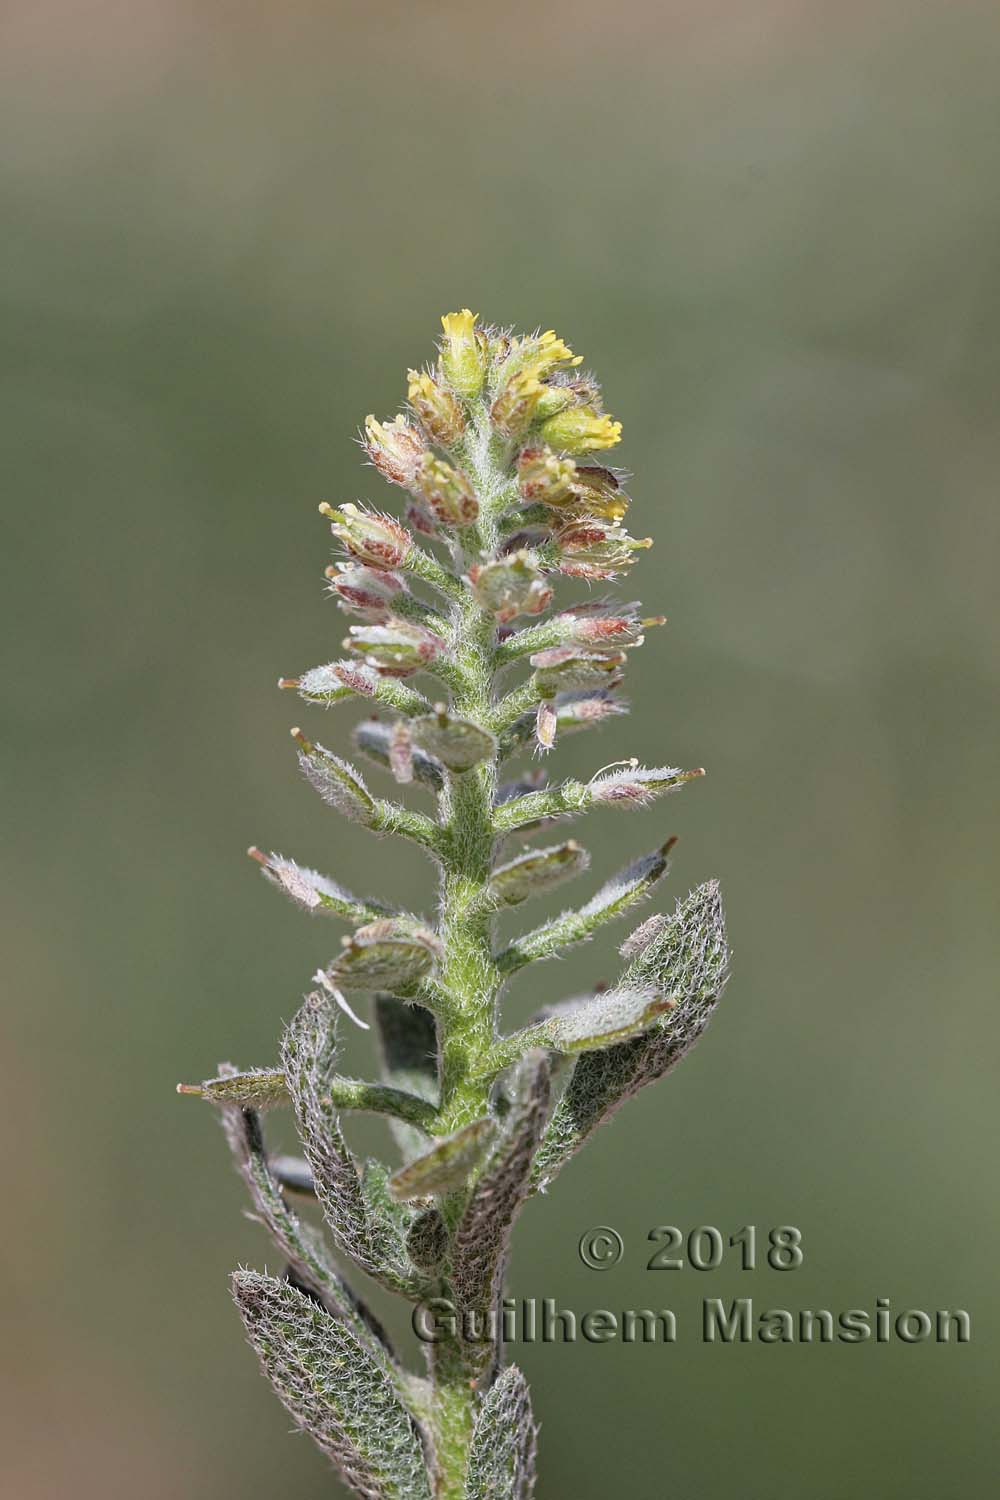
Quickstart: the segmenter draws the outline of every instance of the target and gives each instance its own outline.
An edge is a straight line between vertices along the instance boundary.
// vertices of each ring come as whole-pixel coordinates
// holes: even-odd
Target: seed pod
[[[454,391],[460,396],[470,398],[477,396],[482,388],[486,369],[486,352],[484,336],[476,332],[475,325],[478,315],[464,308],[461,312],[446,314],[441,319],[446,339],[441,352],[442,372]]]
[[[465,419],[455,396],[430,373],[410,370],[408,374],[408,399],[421,424],[431,441],[448,448],[452,447],[462,435],[465,427]]]
[[[388,919],[383,919],[359,928],[352,937],[345,938],[342,951],[325,972],[329,984],[336,989],[350,992],[386,990],[403,997],[412,996],[421,982],[434,970],[441,947],[435,935],[426,929]]]
[[[651,801],[655,796],[671,790],[691,780],[699,778],[705,774],[702,768],[686,771],[669,768],[649,769],[632,764],[628,768],[609,772],[594,778],[589,784],[590,799],[596,803],[614,803],[639,806]]]
[[[324,800],[353,821],[370,827],[375,811],[375,803],[359,773],[346,761],[333,754],[320,745],[309,742],[299,729],[292,729],[292,735],[299,747],[299,763],[306,777]]]
[[[352,503],[348,503],[337,509],[323,503],[320,507],[320,512],[330,518],[333,532],[357,561],[382,570],[392,570],[404,564],[413,544],[411,535],[400,523],[390,516],[375,511],[363,510]]]
[[[601,686],[610,687],[621,681],[621,672],[627,661],[625,653],[620,651],[587,651],[568,645],[549,649],[533,654],[528,660],[536,668],[535,682],[539,692],[545,697],[554,697],[559,691],[584,689]]]
[[[422,460],[417,471],[417,482],[420,495],[441,525],[454,528],[470,525],[479,515],[478,501],[466,474],[428,453]]]
[[[426,444],[421,434],[400,414],[385,425],[379,422],[370,414],[365,421],[365,434],[363,445],[372,463],[387,480],[407,488],[412,487],[417,466],[426,449]]]
[[[525,548],[494,560],[471,568],[468,575],[478,602],[485,608],[493,612],[500,623],[507,623],[520,614],[539,614],[547,608],[552,598],[552,591],[534,555]]]
[[[390,625],[368,625],[351,627],[349,637],[344,640],[345,648],[363,657],[368,665],[374,667],[384,676],[405,677],[423,668],[439,654],[443,647],[441,638],[414,625],[397,621]]]
[[[510,906],[516,905],[531,897],[544,894],[566,880],[574,877],[589,868],[590,857],[587,851],[574,840],[545,849],[524,853],[496,869],[491,877],[489,889],[491,896],[499,905]]]
[[[522,449],[517,461],[517,469],[520,495],[525,502],[557,505],[570,496],[572,486],[576,473],[576,466],[572,459],[559,457],[544,445],[533,445]]]
[[[539,704],[536,712],[535,731],[535,741],[540,750],[549,750],[554,746],[558,725],[558,721],[555,707],[550,699],[544,698]]]
[[[372,623],[384,623],[388,617],[389,608],[398,595],[405,591],[405,586],[398,574],[352,563],[327,569],[331,590],[344,612],[357,614]]]
[[[567,733],[577,729],[588,728],[610,717],[628,713],[627,703],[615,697],[607,690],[592,692],[559,693],[555,701],[557,733]]]
[[[620,441],[622,424],[596,411],[592,406],[583,405],[570,407],[547,418],[541,425],[540,436],[554,448],[573,455],[613,447]]]
[[[492,734],[469,720],[451,717],[442,706],[437,706],[436,713],[412,720],[411,727],[414,743],[453,772],[461,773],[490,758],[495,751],[496,741]]]

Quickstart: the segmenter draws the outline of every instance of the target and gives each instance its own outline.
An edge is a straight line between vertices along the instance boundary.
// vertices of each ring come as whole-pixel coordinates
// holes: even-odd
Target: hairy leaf
[[[511,1365],[500,1374],[489,1391],[478,1414],[471,1445],[467,1485],[468,1500],[530,1500],[534,1489],[537,1431],[533,1418],[527,1382],[517,1366]]]
[[[381,1326],[344,1280],[312,1227],[302,1223],[283,1197],[277,1164],[268,1161],[259,1118],[255,1111],[230,1104],[220,1110],[223,1127],[236,1165],[247,1186],[255,1212],[288,1262],[297,1279],[317,1294],[329,1312],[350,1322],[357,1337],[370,1347],[387,1346]]]
[[[513,1226],[527,1193],[533,1159],[549,1112],[551,1063],[546,1053],[539,1051],[527,1054],[518,1070],[515,1098],[507,1118],[503,1134],[481,1172],[454,1237],[452,1284],[461,1306],[485,1318],[495,1306],[502,1290],[503,1273]],[[498,1350],[469,1341],[463,1346],[470,1368],[479,1375],[496,1357]]]
[[[256,1069],[244,1071],[230,1070],[226,1064],[219,1075],[196,1085],[180,1084],[176,1087],[179,1093],[199,1096],[221,1104],[232,1103],[260,1109],[287,1103],[288,1097],[283,1069]]]
[[[344,1138],[330,1097],[336,1054],[336,1031],[334,1014],[322,993],[314,992],[307,996],[300,1010],[286,1031],[283,1043],[283,1062],[288,1089],[295,1109],[299,1131],[313,1177],[316,1193],[333,1237],[340,1250],[375,1279],[405,1295],[420,1295],[420,1287],[414,1283],[399,1226],[377,1211],[365,1197],[355,1161]]]
[[[348,1486],[366,1500],[431,1500],[420,1427],[403,1403],[385,1362],[373,1357],[345,1322],[334,1318],[292,1285],[249,1271],[239,1271],[232,1277],[233,1295],[263,1370],[297,1425],[309,1434],[335,1466]]]
[[[534,1167],[533,1186],[544,1189],[590,1134],[641,1088],[665,1075],[688,1051],[703,1031],[724,988],[728,961],[723,912],[717,884],[713,880],[698,888],[677,905],[676,912],[623,971],[621,987],[649,988],[675,1000],[675,1006],[640,1036],[580,1057],[551,1118]]]
[[[389,1190],[395,1199],[402,1201],[439,1196],[463,1185],[474,1167],[484,1154],[495,1133],[496,1125],[493,1119],[485,1117],[471,1122],[452,1134],[436,1141],[431,1148],[395,1173],[389,1183]]]

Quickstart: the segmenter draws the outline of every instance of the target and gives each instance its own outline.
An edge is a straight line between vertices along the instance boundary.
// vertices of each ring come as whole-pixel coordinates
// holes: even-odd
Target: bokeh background
[[[680,833],[674,893],[714,873],[725,883],[736,970],[720,1017],[682,1070],[629,1107],[521,1220],[511,1289],[577,1309],[673,1306],[682,1326],[676,1347],[536,1347],[520,1351],[543,1426],[539,1496],[794,1500],[986,1495],[995,1459],[996,1062],[997,320],[1000,285],[1000,14],[961,0],[691,0],[498,4],[8,0],[0,19],[4,488],[4,1073],[3,1492],[17,1498],[336,1496],[339,1486],[260,1380],[225,1291],[230,1267],[267,1260],[208,1108],[172,1092],[222,1059],[269,1063],[278,1027],[339,931],[301,916],[258,878],[242,852],[251,840],[411,902],[428,879],[419,857],[374,844],[321,807],[295,773],[286,730],[303,712],[273,687],[278,676],[335,656],[344,623],[320,589],[330,541],[316,501],[381,495],[351,439],[364,413],[395,411],[406,366],[427,356],[441,312],[467,304],[498,322],[557,327],[600,370],[635,475],[634,530],[658,537],[626,587],[670,617],[632,667],[633,718],[565,747],[562,769],[587,772],[621,754],[709,767],[710,777],[640,819],[597,818],[581,828],[601,873],[670,832]],[[704,1347],[697,1336],[700,1299],[746,1295],[764,1306],[968,1308],[970,1346]],[[649,1228],[798,1224],[807,1256],[800,1272],[647,1273]],[[509,1017],[615,970],[611,943],[540,971],[510,993]],[[626,1260],[602,1275],[577,1261],[578,1236],[597,1223],[620,1229]],[[322,729],[342,744],[354,710]],[[360,1033],[350,1063],[370,1071]]]

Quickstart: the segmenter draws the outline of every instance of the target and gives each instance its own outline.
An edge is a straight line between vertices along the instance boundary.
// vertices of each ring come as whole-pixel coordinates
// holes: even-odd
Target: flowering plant
[[[512,1227],[520,1211],[624,1101],[677,1064],[701,1033],[725,984],[727,954],[718,886],[707,882],[666,913],[649,917],[622,943],[623,971],[614,986],[546,1009],[519,1032],[500,1034],[499,996],[517,971],[583,942],[646,899],[669,869],[669,839],[607,881],[585,902],[497,946],[496,916],[586,871],[591,857],[574,838],[538,847],[513,843],[595,808],[641,808],[703,773],[622,760],[584,780],[549,782],[539,769],[500,778],[505,763],[626,712],[619,692],[630,654],[659,620],[607,599],[555,604],[560,578],[608,581],[626,574],[648,542],[624,529],[629,502],[620,473],[593,459],[618,443],[622,427],[603,412],[599,385],[553,331],[518,338],[463,311],[445,316],[438,360],[409,376],[408,411],[384,423],[367,418],[362,443],[375,469],[407,494],[404,520],[359,505],[323,506],[341,553],[328,572],[330,591],[351,619],[343,657],[281,683],[321,707],[360,698],[387,712],[354,729],[357,751],[403,786],[431,795],[432,813],[373,793],[357,767],[295,728],[300,768],[326,804],[371,830],[419,844],[439,870],[439,908],[434,920],[348,891],[336,881],[277,854],[250,850],[266,877],[306,911],[333,915],[352,929],[285,1031],[278,1066],[245,1071],[226,1065],[204,1083],[180,1087],[216,1103],[253,1204],[287,1262],[281,1279],[242,1269],[232,1277],[235,1300],[264,1371],[297,1424],[309,1432],[356,1494],[381,1500],[528,1500],[534,1484],[535,1430],[527,1388],[517,1366],[505,1364],[497,1317]],[[343,1272],[346,1261],[414,1304],[441,1297],[461,1315],[429,1346],[426,1373],[407,1371]],[[336,1070],[339,1015],[376,1028],[382,1076],[376,1083],[345,1078]],[[360,1109],[389,1118],[401,1163],[357,1162],[343,1135],[340,1116]],[[291,1106],[303,1147],[302,1159],[269,1155],[261,1127],[264,1110]],[[318,1200],[334,1252],[293,1206],[302,1193]],[[372,995],[371,1023],[357,1014]],[[429,697],[413,681],[432,680]]]

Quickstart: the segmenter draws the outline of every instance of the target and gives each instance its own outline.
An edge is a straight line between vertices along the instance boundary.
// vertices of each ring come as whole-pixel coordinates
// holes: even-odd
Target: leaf
[[[332,1315],[347,1319],[360,1339],[372,1347],[387,1347],[384,1331],[379,1323],[343,1279],[311,1226],[303,1225],[283,1197],[277,1163],[268,1161],[259,1118],[255,1111],[228,1103],[220,1111],[223,1128],[237,1168],[246,1183],[255,1212],[288,1262],[296,1277],[315,1292]]]
[[[233,1295],[263,1370],[297,1425],[311,1436],[355,1493],[370,1500],[430,1500],[430,1489],[419,1424],[403,1404],[386,1364],[372,1356],[345,1323],[332,1317],[295,1287],[250,1271],[238,1271],[232,1278]]]
[[[567,946],[588,940],[605,923],[615,919],[647,897],[656,883],[669,869],[668,856],[676,840],[672,837],[659,849],[634,861],[604,884],[581,909],[566,912],[515,940],[497,956],[496,962],[503,972],[510,973],[533,961],[549,957]]]
[[[261,866],[262,872],[269,882],[285,892],[295,903],[310,913],[325,911],[354,922],[368,922],[393,915],[393,908],[383,903],[369,899],[361,900],[328,877],[274,853],[266,855],[252,846],[247,853]]]
[[[452,1286],[460,1305],[485,1319],[495,1307],[502,1290],[503,1275],[513,1226],[527,1193],[533,1159],[549,1112],[551,1062],[546,1053],[539,1051],[527,1053],[518,1069],[515,1098],[506,1121],[504,1132],[479,1176],[454,1237],[452,1265]],[[465,1341],[462,1350],[472,1373],[480,1376],[500,1352],[485,1342]]]
[[[510,1365],[501,1373],[489,1391],[479,1412],[471,1442],[467,1484],[467,1500],[530,1500],[534,1489],[537,1431],[533,1418],[527,1382],[518,1367]]]
[[[435,1206],[424,1210],[414,1219],[407,1233],[407,1249],[413,1263],[421,1272],[430,1275],[440,1270],[446,1258],[450,1242],[447,1226],[440,1212]]]
[[[389,1182],[389,1191],[398,1202],[442,1195],[465,1184],[471,1171],[486,1151],[496,1131],[496,1123],[491,1117],[483,1117],[469,1123],[450,1135],[436,1141],[431,1148],[395,1173]]]
[[[678,905],[675,912],[623,972],[619,986],[653,989],[676,1002],[646,1033],[603,1050],[586,1053],[579,1058],[548,1126],[533,1170],[533,1188],[544,1189],[595,1129],[611,1117],[619,1107],[645,1085],[662,1077],[686,1055],[706,1026],[726,983],[728,958],[723,913],[717,882],[702,884]]]
[[[374,1016],[381,1057],[381,1074],[386,1083],[415,1095],[431,1103],[437,1103],[439,1092],[437,1064],[438,1049],[436,1023],[432,1014],[421,1006],[407,1003],[389,994],[379,993],[375,997]],[[423,1132],[402,1121],[390,1119],[390,1129],[406,1161],[426,1150],[427,1138]]]
[[[420,1296],[422,1287],[414,1283],[399,1226],[375,1211],[364,1195],[358,1170],[344,1138],[329,1094],[335,1078],[336,1032],[334,1014],[320,992],[310,993],[285,1033],[282,1050],[285,1076],[296,1114],[299,1132],[313,1178],[316,1194],[333,1237],[340,1250],[376,1280],[405,1296]]]

